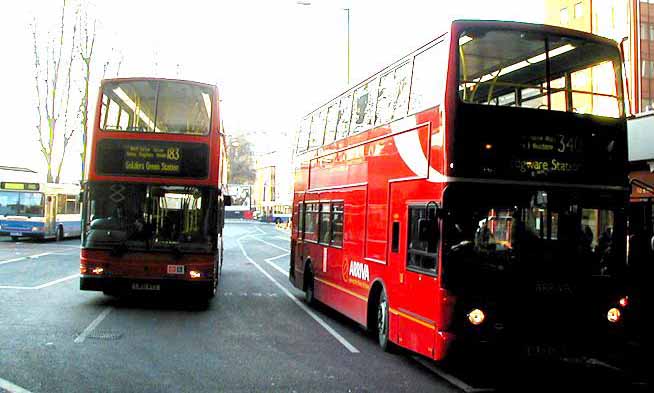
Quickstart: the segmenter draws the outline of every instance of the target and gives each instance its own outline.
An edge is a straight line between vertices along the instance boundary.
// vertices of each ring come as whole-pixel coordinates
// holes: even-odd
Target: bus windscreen
[[[43,216],[44,211],[43,204],[43,193],[27,192],[16,192],[0,191],[0,215],[7,216],[16,216],[20,215],[31,216]]]
[[[474,29],[460,34],[458,51],[459,63],[459,97],[464,103],[540,109],[580,113],[619,118],[623,113],[620,74],[620,55],[616,48],[607,44],[580,38],[514,30]]]
[[[151,81],[124,81],[105,84],[103,90],[100,124],[102,130],[111,131],[146,132],[206,135],[210,128],[212,94],[210,88],[193,84],[169,81]]]

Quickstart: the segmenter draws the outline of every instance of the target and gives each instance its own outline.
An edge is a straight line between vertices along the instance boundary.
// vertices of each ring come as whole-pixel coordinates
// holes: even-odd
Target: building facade
[[[630,113],[637,113],[652,110],[654,106],[654,0],[545,0],[545,23],[589,32],[611,38],[622,44],[625,61],[626,86],[629,93],[627,103]],[[592,80],[594,84],[601,84],[601,81]]]
[[[257,154],[255,164],[256,177],[253,189],[253,201],[255,210],[263,217],[267,217],[272,220],[273,215],[286,215],[290,214],[293,197],[293,184],[290,154],[282,149],[262,154]]]

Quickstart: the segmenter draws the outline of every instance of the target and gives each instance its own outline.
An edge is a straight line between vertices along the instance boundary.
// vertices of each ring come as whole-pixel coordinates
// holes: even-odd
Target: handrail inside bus
[[[650,193],[654,194],[654,185],[652,185],[641,180],[635,178],[630,180],[630,184],[633,188],[634,185]]]

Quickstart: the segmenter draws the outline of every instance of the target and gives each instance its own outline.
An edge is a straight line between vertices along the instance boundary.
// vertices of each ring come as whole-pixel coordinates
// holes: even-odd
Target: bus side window
[[[428,208],[424,205],[417,205],[415,206],[409,206],[408,230],[407,263],[408,268],[431,274],[437,274],[437,255],[439,235],[435,215],[428,215]]]
[[[337,134],[336,139],[340,139],[348,136],[350,128],[350,124],[352,115],[352,102],[353,98],[351,90],[346,95],[342,96],[339,104],[339,108],[337,118]]]
[[[410,114],[439,105],[444,98],[447,69],[447,46],[444,41],[440,41],[430,48],[421,53],[417,54],[414,61],[413,75],[410,95],[409,110]]]
[[[355,90],[354,95],[354,104],[352,120],[354,124],[352,125],[351,134],[355,134],[367,130],[372,127],[374,121],[377,98],[377,90],[379,83],[378,79],[373,79]]]
[[[343,226],[344,202],[332,202],[331,211],[331,234],[330,245],[337,247],[342,247],[343,241]]]
[[[67,196],[64,194],[57,194],[56,199],[57,197],[57,214],[65,214],[66,212],[66,202]]]

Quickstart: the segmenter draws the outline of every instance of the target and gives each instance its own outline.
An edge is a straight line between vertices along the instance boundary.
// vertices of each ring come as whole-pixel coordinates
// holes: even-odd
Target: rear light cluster
[[[80,264],[80,272],[81,274],[85,274],[102,275],[104,272],[104,268],[101,266],[93,266],[91,265],[87,266]]]
[[[623,296],[625,297],[620,298],[618,302],[619,307],[614,307],[610,308],[607,314],[607,320],[611,323],[617,323],[622,319],[622,314],[620,308],[625,309],[629,304],[629,300],[628,296]]]

